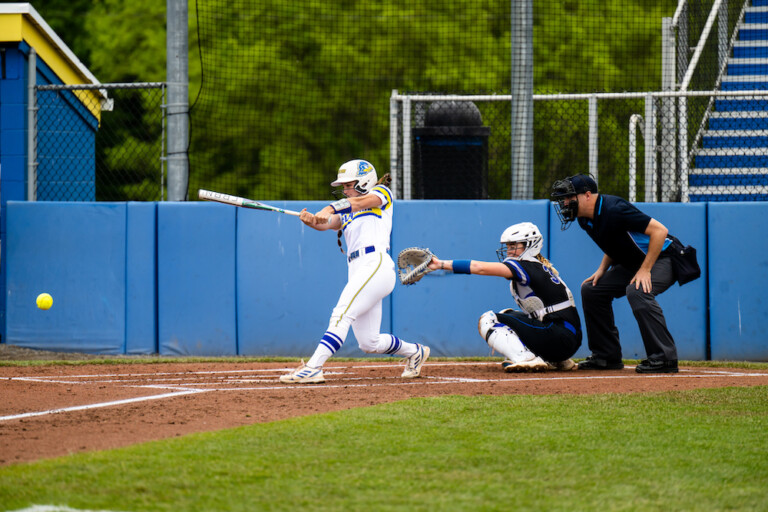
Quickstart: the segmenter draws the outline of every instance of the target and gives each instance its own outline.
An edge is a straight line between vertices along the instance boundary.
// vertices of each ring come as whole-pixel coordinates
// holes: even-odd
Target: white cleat
[[[302,359],[301,364],[298,368],[287,374],[280,376],[279,380],[283,383],[298,384],[303,384],[324,383],[325,381],[322,368],[313,368],[306,365]]]
[[[577,367],[576,363],[570,358],[563,361],[553,363],[548,361],[548,370],[559,371],[568,371],[575,370]]]
[[[508,360],[502,362],[502,367],[506,373],[529,372],[538,372],[545,371],[550,367],[544,360],[537,356],[526,361],[516,362]]]
[[[406,359],[406,365],[401,377],[409,379],[420,377],[420,372],[424,363],[430,355],[430,348],[421,344],[417,344],[417,352],[413,355],[407,358]]]

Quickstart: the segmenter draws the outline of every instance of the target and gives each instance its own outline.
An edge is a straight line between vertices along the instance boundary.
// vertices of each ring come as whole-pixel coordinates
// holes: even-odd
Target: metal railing
[[[638,114],[634,114],[630,117],[629,128],[629,161],[628,166],[629,182],[628,199],[631,203],[637,201],[637,129],[639,128],[642,135],[645,136],[645,131],[643,125],[643,117]],[[654,174],[652,173],[649,175],[647,167],[645,176],[646,184],[650,183],[655,184]],[[655,186],[652,185],[652,197],[655,197]]]
[[[750,0],[744,0],[741,4],[736,22],[729,26],[729,0],[715,0],[709,12],[689,63],[688,58],[689,45],[688,14],[690,1],[680,0],[669,27],[672,32],[672,45],[664,50],[665,66],[673,65],[677,59],[679,83],[673,85],[671,89],[688,91],[708,43],[714,26],[717,21],[717,63],[714,74],[710,73],[710,78],[714,80],[707,86],[713,90],[719,89],[728,64],[728,58],[732,50]],[[698,113],[693,121],[697,128],[691,139],[688,127],[690,114],[686,95],[679,97],[677,106],[678,120],[678,149],[680,156],[680,176],[687,176],[693,159],[700,143],[717,96],[713,95],[708,98],[706,106]],[[682,196],[684,200],[688,197],[687,188],[687,180],[682,181]],[[736,5],[736,0],[730,0],[732,5]],[[675,60],[675,50],[678,58]]]

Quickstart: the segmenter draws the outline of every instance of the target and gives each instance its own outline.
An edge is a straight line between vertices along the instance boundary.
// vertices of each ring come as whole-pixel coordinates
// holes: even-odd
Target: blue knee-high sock
[[[339,336],[330,331],[326,331],[321,339],[315,352],[308,362],[307,365],[314,368],[322,367],[328,359],[340,349],[344,342]]]

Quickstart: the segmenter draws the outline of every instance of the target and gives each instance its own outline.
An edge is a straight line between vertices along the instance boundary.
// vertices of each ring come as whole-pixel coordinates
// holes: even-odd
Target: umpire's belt
[[[367,247],[355,251],[350,253],[348,257],[348,262],[350,262],[355,259],[364,254],[366,254],[376,251],[375,246],[367,246]]]

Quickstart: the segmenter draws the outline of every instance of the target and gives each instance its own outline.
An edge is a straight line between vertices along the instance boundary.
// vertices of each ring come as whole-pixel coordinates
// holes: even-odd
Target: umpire
[[[678,373],[678,360],[675,342],[667,327],[663,312],[655,298],[676,282],[670,256],[664,251],[671,243],[667,228],[622,198],[598,193],[597,184],[590,176],[579,174],[555,182],[552,187],[552,198],[564,231],[575,219],[604,253],[600,267],[580,285],[589,348],[592,354],[578,366],[578,370],[615,370],[624,368],[618,331],[615,325],[612,300],[626,295],[639,327],[647,356],[636,368],[636,373]]]

